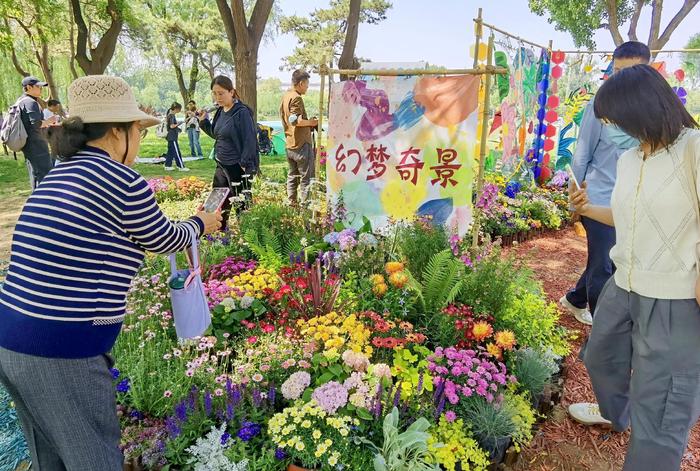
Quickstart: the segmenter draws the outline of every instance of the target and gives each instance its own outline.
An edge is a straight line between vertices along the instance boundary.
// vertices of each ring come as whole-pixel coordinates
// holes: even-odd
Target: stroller
[[[268,126],[265,126],[257,122],[258,130],[258,140],[260,153],[264,155],[277,155],[277,152],[274,147],[272,143],[272,128]]]

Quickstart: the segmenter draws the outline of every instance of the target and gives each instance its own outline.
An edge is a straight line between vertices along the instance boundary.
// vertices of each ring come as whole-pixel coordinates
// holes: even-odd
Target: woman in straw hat
[[[193,232],[198,236],[216,231],[220,225],[221,216],[200,211],[190,219],[177,223],[169,221],[160,210],[146,181],[129,167],[134,163],[145,128],[158,124],[158,120],[140,111],[128,84],[120,78],[104,76],[88,76],[75,80],[68,89],[68,96],[72,115],[57,128],[53,137],[55,148],[61,162],[53,169],[27,201],[14,231],[9,271],[0,293],[0,380],[14,400],[36,470],[85,470],[116,471],[122,469],[123,460],[119,447],[120,431],[110,370],[113,364],[108,354],[117,338],[125,313],[126,293],[147,251],[162,253],[176,252],[188,247]]]

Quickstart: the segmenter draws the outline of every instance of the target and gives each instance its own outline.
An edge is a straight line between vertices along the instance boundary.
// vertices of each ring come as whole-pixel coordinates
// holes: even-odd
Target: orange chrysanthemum
[[[385,271],[386,269],[387,274],[391,275],[392,274],[403,271],[405,267],[403,263],[401,262],[387,262],[385,266]]]
[[[375,284],[375,285],[372,290],[373,290],[374,294],[380,297],[384,296],[386,293],[388,289],[387,285],[383,283],[379,283],[381,284]]]
[[[493,327],[488,323],[484,321],[481,321],[474,324],[472,330],[475,340],[479,342],[489,337],[493,334]]]
[[[500,360],[502,359],[502,351],[500,347],[493,343],[489,343],[486,347],[487,352],[497,359]]]
[[[390,274],[389,279],[390,283],[395,287],[400,289],[404,287],[408,282],[408,276],[404,272],[400,271]]]
[[[383,276],[384,275],[377,274],[370,276],[370,280],[374,285],[385,284],[385,280]]]
[[[516,341],[515,335],[512,331],[508,330],[504,330],[502,331],[496,332],[495,337],[496,345],[501,348],[507,350],[511,350],[515,347]]]

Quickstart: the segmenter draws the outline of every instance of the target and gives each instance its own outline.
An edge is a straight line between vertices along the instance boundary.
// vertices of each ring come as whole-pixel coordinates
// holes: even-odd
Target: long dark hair
[[[124,130],[127,135],[134,122],[110,123],[84,123],[80,117],[68,117],[59,125],[50,128],[50,134],[49,138],[53,151],[57,154],[57,158],[62,161],[68,161],[86,146],[87,142],[104,137],[110,129],[115,128]]]
[[[658,71],[646,64],[640,64],[619,71],[607,79],[596,95],[594,105],[595,116],[618,126],[629,135],[651,146],[652,150],[668,147],[674,143],[684,128],[697,128],[698,124],[688,112],[676,93]]]
[[[169,113],[171,113],[178,109],[181,110],[182,110],[182,105],[178,102],[173,102],[169,109]]]
[[[229,77],[222,75],[217,75],[211,82],[210,89],[214,89],[213,88],[216,84],[228,91],[233,91],[234,99],[241,100],[234,86],[232,81]]]

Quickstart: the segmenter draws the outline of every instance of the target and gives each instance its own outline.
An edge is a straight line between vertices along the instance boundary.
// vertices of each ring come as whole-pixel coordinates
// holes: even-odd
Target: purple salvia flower
[[[275,387],[272,383],[268,391],[268,400],[271,405],[274,405],[276,397],[276,389]]]
[[[254,387],[252,393],[253,405],[257,408],[258,406],[259,408],[262,403],[262,399],[260,390],[256,387]]]
[[[212,409],[212,397],[210,392],[205,390],[204,401],[205,412],[206,416],[207,416],[211,415]]]
[[[168,417],[165,422],[166,428],[171,439],[177,438],[181,434],[181,430],[176,420],[172,417]]]
[[[443,393],[435,411],[435,420],[437,421],[441,415],[444,409],[446,401],[446,397]]]
[[[234,406],[238,406],[242,399],[242,394],[241,390],[240,385],[236,385],[233,390],[231,398],[231,402]]]
[[[397,383],[393,401],[393,406],[398,408],[401,395],[401,383]]]
[[[182,422],[186,421],[187,417],[187,404],[183,401],[182,401],[175,406],[175,414],[177,418],[180,422]]]
[[[422,393],[423,391],[423,387],[424,375],[422,371],[419,375],[419,377],[417,387],[417,394],[419,397]]]
[[[232,403],[230,402],[228,402],[226,408],[226,419],[227,421],[231,421],[234,417],[234,407]]]

